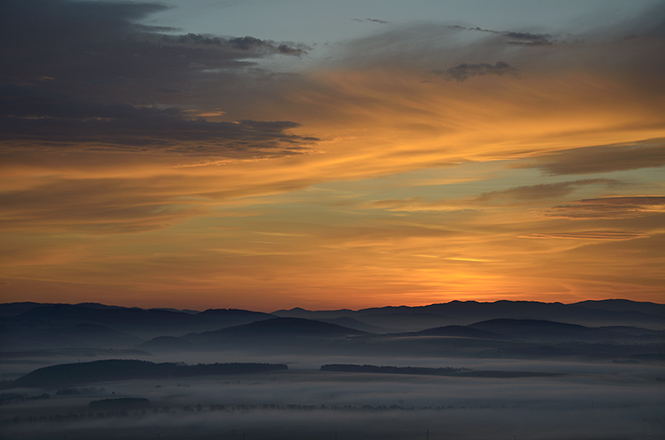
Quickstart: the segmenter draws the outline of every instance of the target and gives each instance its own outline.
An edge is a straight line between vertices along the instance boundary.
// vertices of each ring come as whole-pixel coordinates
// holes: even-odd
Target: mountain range
[[[417,307],[388,307],[357,310],[312,311],[299,308],[266,313],[234,309],[211,309],[200,312],[189,310],[129,308],[92,303],[68,304],[14,303],[0,304],[0,351],[6,353],[24,350],[53,350],[69,348],[114,349],[131,349],[149,352],[171,351],[252,350],[265,353],[296,352],[342,354],[356,353],[466,355],[471,352],[484,355],[544,353],[567,355],[588,352],[592,343],[597,354],[610,356],[665,355],[665,305],[624,300],[603,300],[571,304],[515,301],[480,302],[460,301]]]

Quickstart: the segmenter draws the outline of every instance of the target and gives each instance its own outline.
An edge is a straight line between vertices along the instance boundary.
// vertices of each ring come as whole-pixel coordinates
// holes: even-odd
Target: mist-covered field
[[[288,371],[208,377],[130,380],[92,383],[70,388],[27,388],[10,390],[30,397],[48,394],[49,398],[27,399],[2,406],[2,439],[186,439],[368,439],[660,439],[665,434],[663,365],[601,362],[446,359],[327,358],[276,356],[268,360],[286,362],[290,367]],[[463,377],[318,371],[315,364],[333,361],[380,365],[465,366],[476,370],[559,373],[540,377]],[[138,409],[97,411],[89,408],[89,402],[123,397],[148,398],[150,406]],[[226,361],[226,356],[192,355],[190,361]],[[182,360],[188,357],[171,354],[155,361]],[[243,361],[257,360],[247,355]]]

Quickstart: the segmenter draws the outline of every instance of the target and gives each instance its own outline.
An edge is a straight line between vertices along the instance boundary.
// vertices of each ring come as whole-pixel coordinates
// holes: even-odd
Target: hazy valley
[[[281,310],[271,314],[240,310],[187,311],[114,307],[97,304],[53,304],[19,303],[2,304],[2,436],[8,439],[158,438],[163,439],[349,439],[372,438],[401,439],[484,439],[523,438],[546,439],[660,439],[665,431],[665,305],[615,300],[570,304],[502,301],[494,303],[458,302],[420,307],[392,307],[350,311]]]

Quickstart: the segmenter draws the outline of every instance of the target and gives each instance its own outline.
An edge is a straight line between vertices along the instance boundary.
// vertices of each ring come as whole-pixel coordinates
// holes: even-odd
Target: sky
[[[0,290],[1,301],[90,302],[142,307],[237,308],[266,311],[296,307],[328,309],[440,303],[455,300],[495,301],[500,299],[569,302],[613,297],[665,303],[665,3],[661,1],[471,1],[171,0],[158,3],[138,1],[1,0],[0,7]]]

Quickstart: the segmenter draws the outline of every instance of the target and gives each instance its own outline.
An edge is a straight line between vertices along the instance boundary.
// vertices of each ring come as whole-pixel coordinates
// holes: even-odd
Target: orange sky
[[[90,58],[91,48],[76,46],[65,31],[54,29],[55,40],[71,50],[62,64],[36,63],[17,54],[30,48],[30,40],[2,51],[14,64],[3,76],[0,164],[0,290],[3,301],[82,302],[198,309],[228,307],[267,311],[298,306],[315,309],[427,304],[446,301],[515,299],[572,302],[585,299],[623,298],[661,302],[665,299],[665,173],[665,96],[662,34],[636,25],[627,30],[569,35],[481,30],[430,24],[389,25],[385,30],[335,46],[330,57],[315,58],[306,44],[289,43],[288,50],[273,41],[224,39],[208,42],[160,37],[160,30],[128,29],[111,20],[100,32],[117,31],[138,41],[130,50],[112,42],[94,49],[118,70],[107,77]],[[130,23],[148,13],[128,8],[110,11]]]

